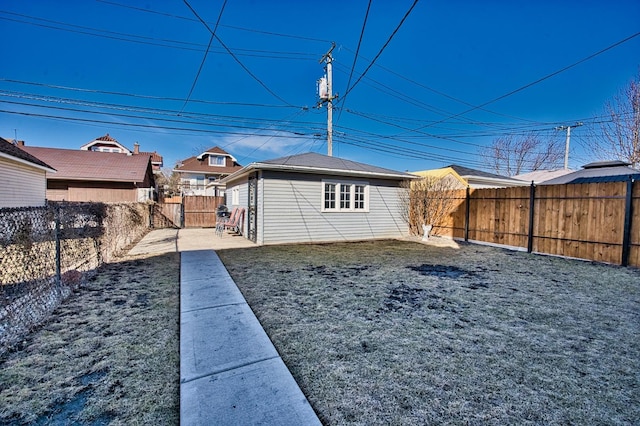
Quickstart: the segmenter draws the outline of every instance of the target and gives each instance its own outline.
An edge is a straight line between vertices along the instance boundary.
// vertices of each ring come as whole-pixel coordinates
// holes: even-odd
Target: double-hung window
[[[322,212],[368,212],[368,194],[369,188],[368,183],[364,182],[355,182],[326,180],[322,182],[322,198],[323,202],[322,207]]]
[[[225,157],[223,156],[213,155],[209,155],[209,166],[225,166]]]
[[[323,210],[336,210],[336,188],[339,184],[328,182],[323,183],[324,189],[324,206]]]

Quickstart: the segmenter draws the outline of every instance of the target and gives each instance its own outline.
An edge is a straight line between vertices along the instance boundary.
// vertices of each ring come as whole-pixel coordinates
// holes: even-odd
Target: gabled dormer
[[[129,154],[134,154],[128,148],[121,144],[114,138],[107,134],[85,144],[80,147],[81,150],[104,152],[122,153]]]
[[[197,160],[203,162],[206,166],[215,167],[219,167],[221,168],[238,166],[237,160],[230,154],[218,147],[213,147],[200,154],[196,158]]]

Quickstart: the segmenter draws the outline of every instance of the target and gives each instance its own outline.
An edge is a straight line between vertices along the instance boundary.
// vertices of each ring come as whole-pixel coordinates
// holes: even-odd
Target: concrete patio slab
[[[156,229],[151,231],[129,251],[128,255],[155,254],[160,254],[172,252],[177,252],[179,230],[175,229]]]
[[[225,232],[221,236],[215,235],[215,228],[189,228],[180,230],[180,237],[178,241],[178,249],[180,252],[197,250],[208,250],[206,249],[220,250],[234,248],[242,248],[257,247],[257,245],[242,236]]]

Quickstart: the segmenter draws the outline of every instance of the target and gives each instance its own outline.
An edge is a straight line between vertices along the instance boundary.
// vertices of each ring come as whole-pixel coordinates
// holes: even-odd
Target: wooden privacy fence
[[[467,241],[474,241],[522,248],[528,251],[640,267],[640,184],[630,180],[626,182],[614,182],[483,189],[470,189],[451,192],[457,207],[444,221],[434,227],[437,234]]]
[[[215,227],[217,218],[217,208],[224,203],[224,197],[200,196],[184,196],[171,199],[168,198],[159,203],[156,212],[158,216],[170,226],[181,228],[190,227]]]

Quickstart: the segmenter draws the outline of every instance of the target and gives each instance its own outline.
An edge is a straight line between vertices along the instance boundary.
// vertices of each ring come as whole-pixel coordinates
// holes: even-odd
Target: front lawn
[[[637,270],[516,252],[476,245],[462,245],[458,250],[398,241],[312,245],[269,246],[250,249],[219,251],[220,256],[324,424],[633,424],[640,418],[640,272]]]

